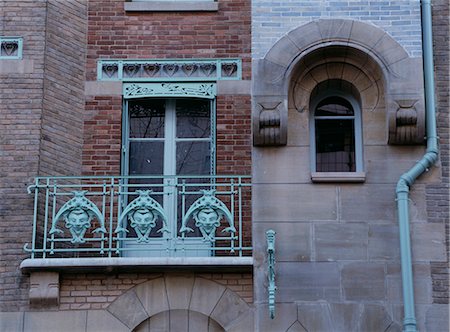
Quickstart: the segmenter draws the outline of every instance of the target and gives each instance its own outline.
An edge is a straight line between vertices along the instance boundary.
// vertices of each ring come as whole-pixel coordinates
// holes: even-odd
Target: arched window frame
[[[365,179],[363,151],[362,118],[362,109],[360,103],[352,94],[334,89],[327,89],[312,98],[310,104],[309,124],[310,134],[310,156],[311,178],[313,182],[364,182]],[[353,109],[354,113],[353,117],[354,121],[355,156],[356,170],[353,172],[316,172],[316,132],[315,128],[316,116],[316,109],[320,102],[330,97],[339,97],[349,102]],[[334,119],[338,119],[338,117],[333,117]]]

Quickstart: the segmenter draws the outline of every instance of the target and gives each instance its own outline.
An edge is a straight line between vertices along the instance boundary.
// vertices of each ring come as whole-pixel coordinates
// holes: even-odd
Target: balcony
[[[24,272],[45,271],[96,270],[130,270],[179,268],[216,269],[252,269],[251,226],[251,182],[249,176],[105,176],[101,177],[38,177],[28,189],[34,196],[34,212],[31,241],[23,247],[32,257],[23,261],[21,267]]]

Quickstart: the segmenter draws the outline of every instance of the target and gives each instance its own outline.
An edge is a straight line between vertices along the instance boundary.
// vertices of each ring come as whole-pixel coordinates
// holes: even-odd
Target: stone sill
[[[201,12],[208,11],[218,11],[218,2],[214,1],[134,1],[130,2],[124,2],[124,10],[128,12],[140,12],[144,11],[157,12],[172,11],[176,12],[185,11],[197,11]]]
[[[311,178],[312,182],[316,183],[337,182],[341,182],[360,183],[365,182],[366,177],[365,172],[311,172]]]
[[[23,273],[29,273],[42,271],[63,272],[78,272],[82,273],[89,272],[102,272],[109,273],[115,271],[128,272],[145,271],[160,272],[174,270],[217,271],[226,272],[238,271],[241,272],[246,271],[251,272],[253,268],[253,257],[135,257],[133,258],[74,258],[26,259],[21,263],[20,268]]]

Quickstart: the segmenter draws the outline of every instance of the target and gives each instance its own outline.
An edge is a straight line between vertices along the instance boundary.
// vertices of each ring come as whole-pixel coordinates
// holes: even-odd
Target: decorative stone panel
[[[292,30],[279,39],[267,53],[263,59],[254,59],[253,76],[253,96],[254,146],[287,145],[287,110],[286,106],[292,80],[302,79],[302,75],[308,74],[317,83],[324,81],[328,72],[339,73],[339,66],[329,70],[329,63],[348,64],[358,69],[365,75],[356,75],[351,81],[361,93],[371,87],[379,89],[377,96],[384,99],[384,103],[379,103],[379,100],[370,100],[369,105],[385,105],[386,123],[389,123],[389,144],[419,144],[423,142],[424,122],[424,109],[421,104],[423,99],[423,84],[417,69],[420,58],[410,58],[405,49],[382,29],[370,24],[346,19],[321,19],[303,25]],[[317,66],[325,64],[324,69],[320,71]],[[347,76],[351,76],[351,72],[345,72]],[[305,99],[300,104],[307,104]],[[417,103],[410,102],[417,99]]]
[[[30,290],[29,297],[31,306],[38,306],[40,307],[56,305],[59,303],[59,273],[55,272],[35,272],[30,274]]]
[[[425,128],[424,107],[422,102],[418,99],[397,99],[390,103],[389,110],[389,144],[396,144],[400,145],[405,144],[423,144],[425,140]]]

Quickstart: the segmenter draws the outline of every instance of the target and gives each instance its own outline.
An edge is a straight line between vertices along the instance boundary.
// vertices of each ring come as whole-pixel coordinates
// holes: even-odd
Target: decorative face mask
[[[133,213],[129,214],[129,218],[131,222],[131,227],[133,227],[137,233],[139,239],[143,238],[147,238],[152,229],[156,226],[156,222],[157,216],[148,209],[143,208],[141,209],[136,209]]]
[[[195,226],[200,228],[203,235],[209,237],[214,236],[216,228],[220,225],[220,220],[223,216],[215,210],[210,208],[205,208],[200,210],[197,214],[194,214],[194,220],[196,221]]]

